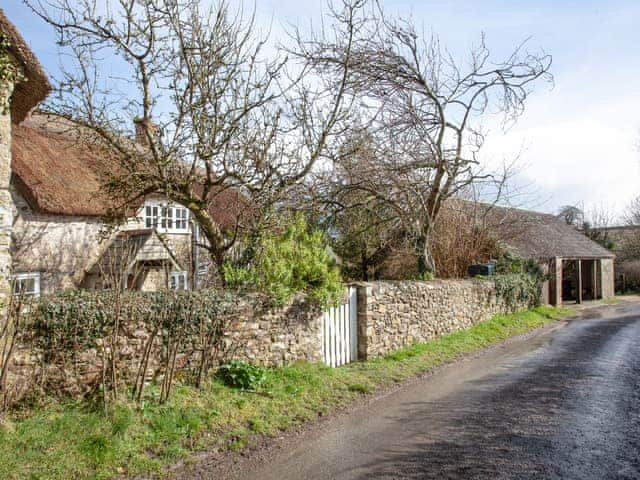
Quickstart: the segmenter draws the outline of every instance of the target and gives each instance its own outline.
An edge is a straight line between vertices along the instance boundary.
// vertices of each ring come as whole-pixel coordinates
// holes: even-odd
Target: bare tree
[[[631,201],[625,210],[623,217],[623,219],[626,224],[635,226],[640,225],[640,195]]]
[[[112,198],[120,200],[113,213],[124,216],[148,194],[159,193],[187,207],[199,225],[214,263],[220,267],[244,227],[263,210],[278,202],[285,190],[310,172],[339,134],[350,106],[345,87],[350,55],[349,38],[358,29],[354,19],[360,0],[346,0],[331,13],[342,21],[343,30],[334,30],[335,37],[346,49],[342,67],[335,66],[330,77],[317,70],[303,49],[292,48],[297,55],[288,57],[277,51],[270,55],[266,36],[256,35],[254,16],[221,0],[208,7],[198,0],[25,0],[27,4],[56,30],[59,44],[70,60],[59,83],[58,94],[50,101],[49,108],[81,127],[86,140],[112,154],[118,167],[104,183]],[[223,198],[227,216],[232,216],[231,226],[224,225],[210,215],[211,207]],[[130,122],[136,118],[137,142],[129,136]]]
[[[502,61],[493,61],[483,36],[479,45],[472,49],[467,63],[457,62],[435,36],[425,37],[409,19],[394,19],[386,14],[377,2],[369,2],[363,8],[367,17],[349,44],[320,42],[314,46],[318,66],[335,75],[347,63],[349,74],[347,88],[360,99],[362,124],[368,142],[353,144],[364,146],[369,162],[353,162],[352,156],[364,154],[357,150],[335,159],[341,169],[359,168],[358,182],[343,186],[347,190],[357,190],[368,193],[371,200],[387,206],[395,211],[397,220],[414,239],[419,259],[419,272],[436,271],[430,245],[434,225],[444,202],[473,183],[492,182],[503,185],[505,169],[492,172],[481,164],[478,154],[484,142],[483,119],[492,114],[501,114],[505,123],[513,122],[522,113],[534,82],[541,79],[552,80],[549,72],[551,57],[543,52],[529,53],[524,42]]]

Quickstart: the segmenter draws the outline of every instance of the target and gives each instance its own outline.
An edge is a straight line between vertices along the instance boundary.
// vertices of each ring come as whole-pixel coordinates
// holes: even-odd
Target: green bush
[[[329,254],[327,240],[325,234],[318,230],[311,231],[303,216],[298,214],[284,229],[282,233],[265,232],[254,236],[249,242],[245,257],[239,262],[225,264],[223,271],[225,281],[230,287],[256,289],[268,295],[279,305],[284,304],[297,293],[302,292],[306,293],[311,301],[324,307],[338,303],[344,291],[344,285],[339,271]]]
[[[266,379],[266,369],[263,367],[238,360],[235,360],[221,366],[218,370],[218,377],[228,386],[234,388],[238,388],[246,390],[254,390],[262,386]]]

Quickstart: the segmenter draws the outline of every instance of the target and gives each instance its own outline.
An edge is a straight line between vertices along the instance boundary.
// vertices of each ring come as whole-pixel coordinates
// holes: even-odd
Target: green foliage
[[[238,360],[234,360],[221,366],[218,370],[217,375],[228,386],[234,388],[238,388],[246,390],[255,390],[263,385],[266,379],[266,369],[263,367]]]
[[[9,40],[6,35],[0,32],[0,82],[7,81],[11,83],[17,83],[23,79],[22,71],[12,58],[9,52],[10,44]],[[3,98],[3,93],[0,89],[0,111],[5,112],[9,105],[9,98]]]
[[[282,233],[263,232],[252,237],[247,248],[245,258],[236,263],[226,262],[223,271],[225,281],[230,287],[256,289],[268,295],[278,305],[284,304],[297,293],[302,292],[306,293],[311,301],[322,306],[327,306],[338,303],[344,291],[344,285],[339,271],[329,253],[326,235],[318,230],[310,230],[303,216],[298,214],[284,229]]]
[[[507,255],[498,261],[496,268],[497,275],[494,278],[497,295],[504,300],[509,308],[513,311],[524,306],[533,307],[540,305],[542,292],[542,285],[546,278],[541,266],[535,260],[525,260]]]
[[[109,291],[70,290],[59,295],[44,297],[35,305],[32,313],[30,331],[34,346],[44,353],[50,355],[58,353],[62,354],[96,347],[96,341],[112,333],[117,319],[125,319],[129,325],[140,323],[153,330],[157,325],[164,335],[170,335],[183,328],[187,337],[200,336],[203,325],[210,325],[212,321],[224,313],[232,301],[231,296],[214,290],[184,291],[168,290],[153,292],[139,292],[133,291],[119,292]]]
[[[420,275],[420,280],[425,281],[429,281],[434,280],[435,276],[433,272],[428,270],[423,272]]]

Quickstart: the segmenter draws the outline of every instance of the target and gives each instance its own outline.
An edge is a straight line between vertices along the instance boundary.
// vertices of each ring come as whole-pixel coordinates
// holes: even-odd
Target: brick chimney
[[[137,144],[145,146],[149,145],[145,127],[145,123],[147,123],[149,131],[152,137],[157,137],[158,133],[158,129],[157,125],[147,120],[138,117],[134,119],[135,136],[135,140]]]

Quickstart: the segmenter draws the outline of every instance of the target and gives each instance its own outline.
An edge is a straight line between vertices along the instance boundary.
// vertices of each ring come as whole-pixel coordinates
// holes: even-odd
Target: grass
[[[203,448],[240,449],[250,442],[252,434],[274,435],[293,426],[309,421],[378,388],[398,382],[452,360],[461,355],[492,345],[515,335],[525,333],[566,315],[569,310],[549,307],[540,307],[530,311],[498,316],[471,328],[436,340],[407,347],[382,358],[334,369],[317,364],[300,363],[268,370],[263,392],[250,392],[229,388],[214,379],[201,391],[188,387],[179,387],[166,405],[148,404],[141,407],[125,403],[115,405],[106,413],[81,403],[50,403],[15,412],[0,427],[0,479],[25,479],[111,478],[115,475],[160,474],[166,466]]]
[[[604,299],[602,302],[607,305],[614,305],[619,303],[622,301],[619,297],[619,295],[617,295],[617,296]]]

